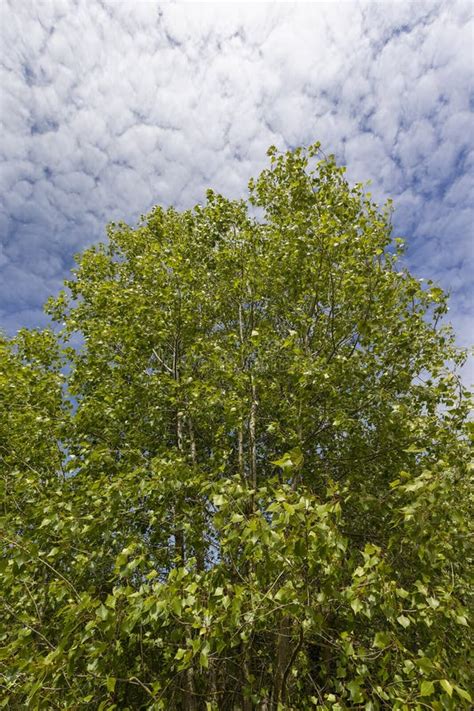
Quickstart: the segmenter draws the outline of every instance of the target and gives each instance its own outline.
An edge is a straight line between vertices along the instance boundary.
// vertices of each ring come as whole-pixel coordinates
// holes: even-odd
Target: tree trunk
[[[291,638],[292,629],[291,620],[287,617],[283,617],[278,628],[275,649],[275,666],[272,695],[272,709],[278,709],[278,703],[284,703],[285,693],[285,687],[288,674],[288,666],[292,657],[291,642]]]
[[[253,375],[251,375],[251,403],[249,425],[250,464],[250,484],[252,489],[256,491],[257,485],[257,464],[256,441],[256,426],[257,408],[258,404],[257,399],[256,387],[253,379]],[[255,505],[254,494],[252,494],[252,510],[255,511]]]

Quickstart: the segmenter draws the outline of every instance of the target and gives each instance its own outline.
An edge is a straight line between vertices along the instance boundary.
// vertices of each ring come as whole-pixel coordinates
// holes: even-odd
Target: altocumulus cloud
[[[452,293],[451,314],[462,344],[472,336],[473,197],[474,191],[472,4],[463,2],[395,3],[288,3],[214,4],[131,2],[4,0],[1,6],[1,171],[0,324],[8,331],[45,323],[40,304],[59,288],[71,265],[73,254],[102,236],[105,222],[115,219],[135,220],[156,203],[184,208],[202,200],[207,186],[236,197],[244,194],[248,178],[261,170],[269,144],[284,148],[318,140],[348,166],[350,179],[371,180],[376,198],[394,197],[396,232],[408,238],[408,261],[420,277],[432,277]]]

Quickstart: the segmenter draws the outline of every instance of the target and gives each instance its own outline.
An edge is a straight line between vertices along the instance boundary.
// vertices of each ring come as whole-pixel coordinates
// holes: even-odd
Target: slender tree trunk
[[[185,686],[183,702],[183,707],[184,711],[197,711],[198,707],[198,700],[194,692],[194,670],[192,666],[186,670],[184,682],[185,682]]]
[[[277,633],[275,648],[275,667],[273,683],[272,700],[272,709],[277,709],[279,703],[284,703],[286,676],[287,678],[287,670],[291,657],[291,639],[292,627],[290,618],[284,616],[280,622]]]
[[[183,531],[177,523],[176,523],[175,532],[176,555],[179,559],[181,565],[185,565],[185,544]],[[177,446],[179,451],[182,452],[183,448],[183,430],[182,413],[178,411],[176,417],[176,426]],[[176,505],[175,507],[175,523],[177,518]]]
[[[219,694],[218,679],[218,675],[216,667],[213,663],[209,672],[209,682],[210,700],[215,704],[219,704]]]
[[[256,388],[253,377],[251,374],[251,403],[249,425],[250,464],[250,484],[252,489],[256,491],[257,485],[257,463],[256,440],[256,429],[257,407],[258,406]],[[254,495],[252,495],[252,509],[255,509]]]
[[[238,434],[238,464],[240,476],[243,483],[246,479],[245,473],[244,450],[244,420],[242,419],[239,425]],[[245,362],[243,354],[244,334],[244,328],[242,306],[239,302],[238,312],[239,324],[240,347],[241,349],[240,364],[241,371],[244,372],[245,368]]]
[[[191,416],[188,415],[187,419],[188,423],[189,436],[190,444],[190,450],[191,460],[194,467],[197,463],[197,454],[193,423]]]
[[[241,670],[241,690],[240,688],[242,703],[242,711],[252,711],[253,705],[251,699],[245,698],[243,691],[248,681],[249,676],[249,672],[247,654],[248,649],[245,649],[243,657],[242,665]]]
[[[197,464],[197,448],[192,417],[188,414],[187,419],[189,436],[190,450],[190,455],[193,468],[196,468]],[[196,566],[198,571],[202,572],[205,568],[205,539],[203,533],[202,540],[202,545],[196,542],[194,550],[196,559]]]
[[[243,423],[240,423],[238,433],[238,462],[239,472],[242,482],[245,481],[244,454],[244,444],[243,427]]]

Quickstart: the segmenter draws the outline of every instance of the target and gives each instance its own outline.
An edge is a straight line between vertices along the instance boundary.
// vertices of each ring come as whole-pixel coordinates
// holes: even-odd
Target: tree
[[[380,210],[360,184],[351,187],[332,157],[320,159],[319,144],[282,154],[269,149],[270,165],[250,186],[249,201],[231,201],[209,190],[206,204],[184,212],[156,207],[134,229],[123,223],[108,226],[108,241],[82,253],[64,292],[48,303],[48,312],[61,326],[60,332],[23,332],[1,345],[3,415],[0,423],[3,500],[1,546],[3,705],[11,708],[186,709],[457,709],[469,706],[469,448],[469,397],[455,372],[465,357],[455,346],[451,331],[438,323],[447,310],[444,293],[430,282],[424,284],[399,266],[404,244],[391,236],[390,203]]]

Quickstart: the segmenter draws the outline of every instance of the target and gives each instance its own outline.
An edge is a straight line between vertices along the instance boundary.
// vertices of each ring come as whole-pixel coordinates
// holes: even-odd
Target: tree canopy
[[[250,184],[248,200],[230,200],[209,190],[205,204],[183,212],[156,207],[135,226],[110,223],[107,241],[82,252],[64,291],[46,305],[56,329],[24,331],[0,341],[1,592],[0,639],[1,706],[11,709],[173,709],[186,711],[240,709],[457,709],[470,707],[468,610],[472,592],[469,575],[469,397],[456,373],[464,358],[448,328],[439,324],[448,307],[441,288],[412,276],[401,264],[403,241],[392,236],[390,203],[380,209],[361,184],[351,186],[332,156],[322,158],[319,144],[281,154],[271,147],[268,167]]]

